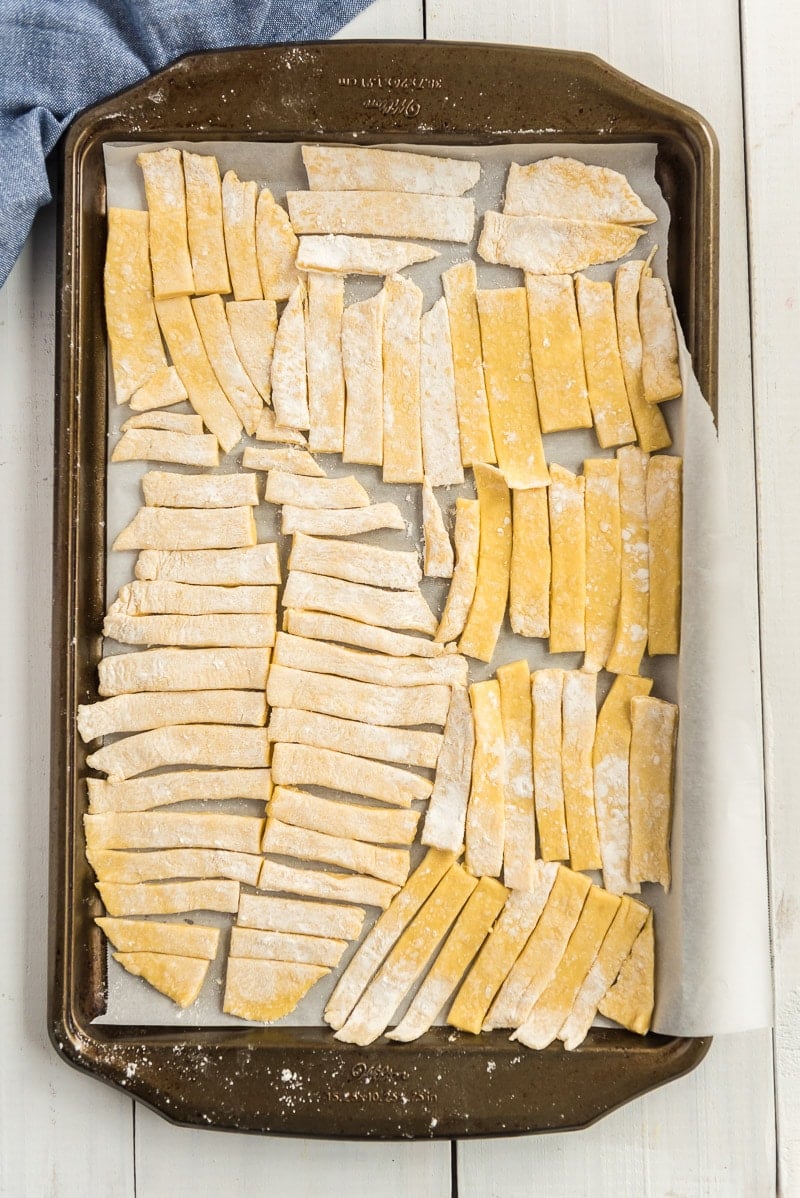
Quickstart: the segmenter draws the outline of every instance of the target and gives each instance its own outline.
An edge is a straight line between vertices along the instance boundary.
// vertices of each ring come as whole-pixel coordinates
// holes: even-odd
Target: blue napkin
[[[372,2],[368,0],[45,0],[0,0],[0,276],[1,287],[23,246],[38,208],[52,199],[44,162],[76,112],[133,84],[188,52],[244,45],[329,38]]]

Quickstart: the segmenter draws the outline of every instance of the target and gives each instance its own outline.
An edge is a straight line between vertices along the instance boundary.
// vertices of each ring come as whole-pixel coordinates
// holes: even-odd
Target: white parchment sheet
[[[675,452],[684,454],[684,573],[681,659],[645,659],[644,670],[655,678],[654,694],[681,704],[672,848],[673,886],[669,896],[653,885],[644,887],[642,896],[656,911],[657,962],[655,1031],[677,1035],[721,1033],[769,1025],[772,1009],[763,786],[758,731],[760,721],[748,634],[740,619],[739,584],[747,556],[731,537],[727,517],[725,465],[709,409],[701,394],[684,347],[682,359],[684,399],[662,406],[673,436]],[[560,154],[621,170],[658,219],[642,236],[633,254],[644,258],[658,244],[653,270],[665,280],[669,211],[654,178],[655,145],[507,145],[487,147],[393,147],[481,160],[483,171],[474,193],[479,219],[485,209],[500,208],[508,165]],[[242,1025],[221,1013],[227,935],[198,1002],[186,1012],[117,965],[109,955],[109,1006],[101,1022],[153,1025]],[[235,169],[241,179],[255,179],[283,203],[285,191],[307,187],[299,145],[281,143],[175,142],[178,147],[217,155],[221,170]],[[335,454],[318,458],[329,475],[356,473],[375,499],[398,502],[408,521],[407,532],[373,533],[364,539],[398,548],[421,544],[419,487],[383,485],[377,468],[344,466]],[[477,262],[479,286],[521,286],[522,271],[484,264],[472,246],[436,244],[442,256],[406,271],[423,290],[426,310],[441,294],[440,274],[445,268],[471,255]],[[105,147],[109,206],[146,207],[136,153],[163,145],[128,144]],[[140,478],[154,463],[109,463],[107,514],[108,546],[141,505]],[[507,621],[491,666],[471,661],[470,680],[490,677],[501,663],[525,656],[534,670],[547,664],[579,667],[581,654],[548,655],[546,642],[514,636]],[[585,456],[611,456],[598,447],[592,430],[544,436],[547,459],[579,471]],[[353,944],[339,968],[320,981],[283,1025],[319,1025],[327,997],[357,946]],[[134,553],[108,553],[108,598],[133,577]],[[260,540],[278,538],[277,511],[262,503],[257,513]],[[347,303],[378,291],[382,279],[348,279]],[[130,409],[118,407],[110,396],[109,455]],[[474,494],[470,471],[464,487],[438,492],[451,520],[457,494]],[[422,590],[440,613],[447,584],[426,580]],[[220,465],[219,472],[239,470],[245,439]],[[232,917],[197,914],[196,921],[229,925]],[[597,278],[612,278],[616,263],[587,271]],[[601,673],[598,694],[603,700],[611,679]],[[259,814],[259,805],[243,804],[241,810]],[[720,420],[726,419],[725,396],[720,397]],[[109,643],[106,653],[126,648]]]

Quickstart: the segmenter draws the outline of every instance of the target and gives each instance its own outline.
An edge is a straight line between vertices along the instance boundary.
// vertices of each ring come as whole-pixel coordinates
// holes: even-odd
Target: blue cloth
[[[45,0],[0,0],[0,283],[1,287],[21,250],[38,208],[51,199],[45,161],[76,112],[133,84],[188,52],[236,46],[329,38],[372,2],[368,0]]]

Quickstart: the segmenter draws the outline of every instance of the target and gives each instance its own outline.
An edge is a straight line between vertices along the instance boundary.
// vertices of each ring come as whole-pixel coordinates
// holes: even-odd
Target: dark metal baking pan
[[[656,142],[656,175],[671,210],[670,271],[676,303],[703,393],[716,414],[718,163],[714,133],[699,115],[627,78],[592,56],[546,49],[431,42],[333,42],[225,51],[183,58],[160,74],[77,117],[63,143],[60,229],[54,574],[49,1029],[54,1045],[68,1062],[129,1093],[180,1124],[253,1132],[356,1138],[452,1137],[502,1135],[583,1127],[632,1098],[685,1073],[702,1061],[711,1040],[594,1030],[578,1051],[525,1052],[499,1032],[474,1037],[438,1027],[413,1044],[359,1048],[334,1042],[328,1029],[94,1026],[105,1004],[105,945],[92,919],[101,912],[82,842],[87,757],[75,730],[76,705],[94,696],[105,596],[106,349],[102,297],[105,220],[104,142],[125,140],[224,139],[292,141],[326,138],[352,141],[481,144],[508,142]]]

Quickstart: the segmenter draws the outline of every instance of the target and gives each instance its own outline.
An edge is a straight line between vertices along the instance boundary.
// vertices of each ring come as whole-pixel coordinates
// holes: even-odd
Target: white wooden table
[[[753,542],[757,510],[760,535],[742,617],[756,629],[760,620],[777,1018],[777,1029],[717,1038],[707,1059],[693,1074],[627,1106],[586,1132],[458,1144],[359,1145],[257,1138],[176,1129],[120,1094],[66,1068],[51,1050],[45,1033],[50,579],[54,317],[54,216],[43,213],[0,299],[1,634],[2,706],[0,748],[4,785],[0,862],[0,1031],[0,1196],[6,1197],[192,1198],[197,1192],[242,1198],[296,1198],[327,1193],[386,1198],[504,1198],[722,1196],[729,1198],[800,1194],[800,811],[795,792],[800,763],[796,710],[800,694],[800,545],[795,527],[800,510],[800,471],[795,450],[800,441],[800,295],[795,216],[800,188],[800,86],[792,58],[800,35],[800,9],[779,0],[559,0],[490,0],[379,0],[342,35],[515,42],[593,51],[620,69],[703,112],[719,134],[722,169],[720,360],[721,432],[733,480],[732,515],[740,534]]]

